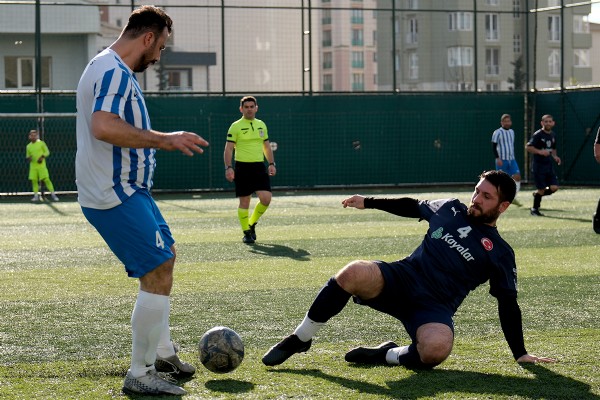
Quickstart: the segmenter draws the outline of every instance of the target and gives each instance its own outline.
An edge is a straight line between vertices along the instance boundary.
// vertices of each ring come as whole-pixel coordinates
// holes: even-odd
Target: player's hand
[[[201,148],[210,145],[207,141],[195,133],[184,131],[179,131],[177,132],[172,132],[165,135],[166,139],[163,146],[160,148],[167,150],[180,150],[184,154],[188,156],[193,156],[195,152],[201,154],[205,151]]]
[[[556,156],[555,155],[554,159],[557,164],[557,165],[561,165],[561,161],[560,157]]]
[[[268,172],[269,176],[275,176],[276,174],[276,167],[273,165],[269,165],[268,168]]]
[[[38,158],[37,163],[40,164],[43,162],[44,156],[42,156]]]
[[[496,160],[496,164],[498,167],[502,167],[503,164],[502,159],[498,158]]]
[[[355,195],[350,197],[343,200],[342,204],[344,208],[351,207],[359,209],[364,209],[364,203],[365,197],[360,195]]]
[[[536,363],[540,362],[547,363],[551,363],[556,362],[556,360],[552,358],[546,357],[540,357],[533,355],[529,354],[525,354],[517,359],[516,361],[520,363]]]

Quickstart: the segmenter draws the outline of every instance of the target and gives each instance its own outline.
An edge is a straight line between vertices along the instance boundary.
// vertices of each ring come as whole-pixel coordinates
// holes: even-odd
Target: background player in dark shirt
[[[557,156],[556,143],[556,138],[552,129],[555,124],[552,116],[548,114],[543,116],[541,122],[542,128],[535,132],[527,144],[526,147],[527,152],[533,154],[533,165],[532,165],[535,183],[537,191],[533,193],[534,198],[533,205],[530,211],[532,216],[544,216],[539,210],[543,196],[553,195],[558,189],[558,179],[553,167],[553,159],[559,166],[562,160]]]
[[[351,297],[358,303],[391,315],[401,321],[412,340],[411,345],[399,346],[393,342],[386,342],[374,348],[357,347],[346,354],[346,362],[403,365],[409,368],[432,368],[445,360],[451,352],[454,338],[453,315],[469,292],[489,280],[491,295],[497,298],[500,322],[504,335],[516,361],[521,362],[553,362],[553,359],[528,354],[524,344],[521,313],[517,300],[516,266],[513,249],[498,235],[495,221],[509,206],[516,193],[515,181],[503,171],[487,171],[481,175],[468,207],[455,199],[429,201],[410,198],[376,199],[355,195],[342,201],[344,207],[380,209],[400,216],[423,219],[429,222],[429,228],[420,246],[407,258],[393,262],[356,260],[345,266],[321,289],[302,322],[293,333],[271,348],[263,357],[263,363],[270,366],[280,364],[295,353],[307,351],[311,347],[312,338],[323,325],[342,310]]]
[[[597,209],[593,216],[593,227],[594,231],[598,234],[600,234],[600,199],[598,202]],[[600,163],[600,129],[599,127],[594,145],[594,155],[597,162]]]

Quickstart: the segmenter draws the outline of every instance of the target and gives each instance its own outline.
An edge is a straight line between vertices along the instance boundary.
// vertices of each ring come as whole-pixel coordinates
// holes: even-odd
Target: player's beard
[[[475,205],[472,202],[469,206],[467,213],[470,219],[478,223],[487,224],[491,224],[495,222],[498,218],[501,213],[500,210],[500,204],[494,208],[486,212],[483,212],[480,207]],[[478,215],[474,214],[474,210],[480,211]]]
[[[151,58],[152,54],[151,52],[144,54],[143,58],[141,59],[137,65],[133,70],[136,73],[140,73],[145,71],[150,65],[154,64],[157,60]]]

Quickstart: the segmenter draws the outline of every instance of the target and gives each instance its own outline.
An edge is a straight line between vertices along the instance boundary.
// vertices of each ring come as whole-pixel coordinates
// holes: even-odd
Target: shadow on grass
[[[338,376],[331,375],[315,369],[294,370],[290,369],[272,370],[276,373],[291,373],[323,379],[360,393],[383,396],[390,398],[415,399],[430,397],[446,393],[460,393],[484,396],[515,396],[533,399],[600,399],[600,397],[592,393],[588,384],[557,374],[538,364],[521,365],[535,377],[517,377],[466,371],[436,369],[427,371],[417,371],[408,378],[395,381],[388,381],[387,386],[383,386]]]
[[[210,380],[205,383],[205,387],[210,390],[214,392],[219,392],[223,393],[236,394],[245,393],[250,391],[254,389],[254,384],[250,382],[231,379],[220,379],[218,380]]]
[[[285,257],[301,261],[309,261],[310,254],[307,250],[301,249],[294,249],[287,246],[275,244],[263,243],[255,243],[249,246],[250,252],[261,255],[276,257]]]

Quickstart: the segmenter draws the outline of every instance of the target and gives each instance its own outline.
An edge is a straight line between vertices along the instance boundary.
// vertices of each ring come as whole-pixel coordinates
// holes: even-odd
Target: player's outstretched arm
[[[201,137],[194,133],[182,131],[167,133],[144,129],[140,129],[133,126],[128,123],[115,114],[102,111],[96,111],[92,116],[91,130],[96,139],[124,148],[154,148],[172,151],[173,150],[179,150],[186,155],[190,156],[194,153],[203,153],[202,146],[208,146],[208,142]]]
[[[355,195],[342,200],[342,204],[344,208],[351,207],[359,209],[364,209],[364,201],[365,197],[360,195]]]
[[[541,357],[530,354],[525,354],[517,359],[516,361],[520,363],[539,363],[537,362],[551,363],[556,362],[556,360],[552,358],[546,357]]]

